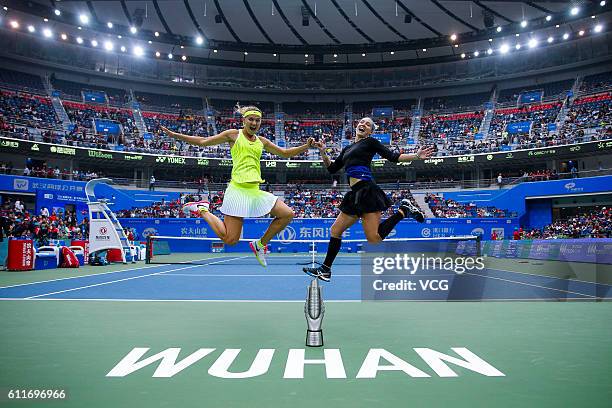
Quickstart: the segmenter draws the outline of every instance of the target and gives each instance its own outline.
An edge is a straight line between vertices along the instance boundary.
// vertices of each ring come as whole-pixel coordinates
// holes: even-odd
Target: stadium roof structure
[[[114,42],[112,49],[139,47],[143,54],[160,57],[185,55],[191,63],[250,66],[268,65],[278,68],[301,68],[307,66],[361,64],[371,67],[397,66],[450,61],[487,55],[487,51],[525,45],[536,36],[543,45],[551,35],[560,42],[564,33],[577,34],[581,26],[590,34],[593,19],[604,24],[596,33],[606,32],[612,5],[612,1],[576,1],[554,0],[541,1],[384,0],[62,0],[3,0],[8,18],[14,15],[24,19],[42,19],[57,32],[67,32],[68,41],[80,35],[96,36],[99,44]]]

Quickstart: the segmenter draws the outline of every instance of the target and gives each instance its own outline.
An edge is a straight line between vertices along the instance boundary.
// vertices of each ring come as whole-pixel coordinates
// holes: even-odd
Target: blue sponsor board
[[[102,103],[106,103],[106,96],[105,92],[101,91],[83,91],[83,95],[84,101],[89,102]]]
[[[509,134],[524,133],[528,133],[530,130],[530,126],[531,128],[532,121],[523,121],[519,122],[509,123],[506,128],[506,130]]]
[[[104,133],[116,135],[120,134],[121,132],[120,124],[116,122],[108,120],[99,119],[94,119],[95,124],[97,133]]]
[[[389,235],[389,238],[434,238],[454,236],[479,235],[484,241],[490,238],[492,228],[503,229],[506,235],[510,236],[518,223],[518,219],[427,219],[423,225],[411,220],[402,220]],[[124,227],[133,228],[136,232],[138,239],[144,240],[149,235],[154,235],[184,237],[204,237],[213,238],[217,236],[203,219],[159,219],[125,218],[119,220]],[[288,242],[295,240],[328,240],[330,236],[330,229],[335,220],[330,217],[320,219],[294,219],[275,239]],[[259,239],[272,220],[267,218],[244,219],[243,238],[248,239]],[[344,232],[343,239],[367,240],[360,221]]]
[[[371,136],[378,140],[383,144],[388,145],[391,143],[391,134],[389,133],[376,133]]]
[[[393,107],[376,107],[372,109],[372,116],[375,117],[391,117],[393,114]]]
[[[531,91],[529,92],[525,92],[520,94],[519,97],[519,103],[524,104],[532,103],[542,101],[543,91]]]
[[[582,262],[598,264],[612,264],[612,239],[598,239],[586,238],[584,239],[544,240],[496,241],[485,243],[483,250],[484,255],[500,258],[515,258],[570,262]]]

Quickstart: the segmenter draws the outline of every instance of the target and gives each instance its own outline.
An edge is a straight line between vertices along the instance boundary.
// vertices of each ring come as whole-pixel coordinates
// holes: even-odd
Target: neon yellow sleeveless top
[[[263,148],[263,144],[258,136],[254,142],[249,141],[240,128],[238,136],[230,151],[233,162],[233,166],[231,176],[231,180],[236,183],[263,183],[261,176],[260,164]]]

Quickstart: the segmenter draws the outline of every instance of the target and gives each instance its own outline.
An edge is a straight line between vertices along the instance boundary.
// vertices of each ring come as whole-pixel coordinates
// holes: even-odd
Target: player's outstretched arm
[[[204,137],[192,136],[172,131],[167,128],[163,126],[159,127],[169,136],[178,140],[180,140],[193,145],[200,146],[209,146],[218,145],[227,142],[234,142],[239,130],[233,129],[229,129],[222,132],[216,135],[208,137]]]

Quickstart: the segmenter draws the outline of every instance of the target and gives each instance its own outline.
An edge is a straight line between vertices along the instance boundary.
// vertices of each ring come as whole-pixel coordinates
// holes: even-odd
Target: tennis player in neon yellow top
[[[243,116],[243,129],[229,129],[210,137],[190,136],[174,132],[162,126],[162,130],[170,136],[196,146],[209,146],[229,143],[233,164],[230,182],[226,190],[220,211],[224,214],[224,220],[220,219],[209,211],[209,202],[203,201],[186,203],[183,207],[183,211],[188,214],[203,217],[224,244],[233,245],[239,241],[245,217],[261,217],[270,213],[274,218],[266,231],[260,239],[250,242],[250,246],[261,265],[266,267],[265,247],[274,236],[288,225],[294,216],[293,210],[271,193],[260,190],[259,186],[263,181],[261,175],[260,162],[263,149],[286,159],[303,153],[310,147],[314,147],[314,138],[309,138],[307,143],[298,147],[288,148],[281,148],[266,138],[256,134],[261,125],[262,113],[260,109],[254,106],[241,107],[237,106],[236,110]]]

